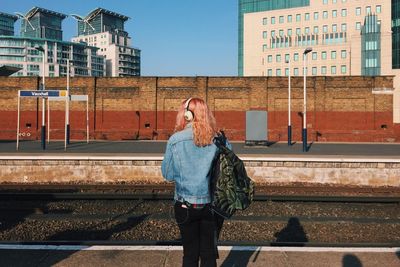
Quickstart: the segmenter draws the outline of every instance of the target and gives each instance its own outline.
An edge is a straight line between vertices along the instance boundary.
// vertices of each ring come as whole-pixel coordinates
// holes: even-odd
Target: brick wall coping
[[[322,155],[314,156],[293,156],[289,155],[281,156],[268,156],[268,157],[257,155],[239,155],[242,160],[248,162],[270,162],[268,161],[277,162],[338,162],[373,163],[400,163],[400,157],[386,157],[378,156],[380,157],[368,156],[341,156],[343,155],[333,156]],[[153,155],[155,156],[131,155],[124,156],[118,155],[38,155],[33,154],[29,155],[0,155],[0,160],[78,160],[97,161],[101,160],[112,161],[163,161],[163,156]]]

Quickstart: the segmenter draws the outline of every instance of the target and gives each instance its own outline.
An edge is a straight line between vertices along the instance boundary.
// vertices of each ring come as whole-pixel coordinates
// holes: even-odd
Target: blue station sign
[[[65,97],[66,95],[66,90],[21,90],[20,93],[20,97],[42,97],[46,98],[51,97]]]

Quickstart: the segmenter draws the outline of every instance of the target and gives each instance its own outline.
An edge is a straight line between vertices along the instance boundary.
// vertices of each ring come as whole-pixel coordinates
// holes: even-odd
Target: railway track
[[[78,189],[46,186],[39,189],[27,187],[20,189],[0,187],[0,243],[22,244],[79,245],[180,245],[179,232],[170,209],[173,195],[173,187],[164,185],[156,186],[132,186],[127,191],[125,185],[115,186],[108,186],[97,188],[88,185]],[[383,189],[373,192],[363,189],[363,194],[342,194],[329,191],[331,194],[324,196],[314,188],[314,194],[307,195],[307,190],[296,191],[296,187],[278,188],[267,187],[274,193],[258,190],[254,203],[245,211],[240,211],[224,224],[220,245],[251,246],[311,246],[322,247],[326,246],[365,247],[400,247],[400,197],[390,189]]]

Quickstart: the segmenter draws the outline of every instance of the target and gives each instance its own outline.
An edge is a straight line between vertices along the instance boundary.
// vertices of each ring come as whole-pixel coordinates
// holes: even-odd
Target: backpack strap
[[[226,141],[227,139],[225,135],[224,131],[220,130],[222,131],[218,132],[216,137],[214,137],[214,143],[218,148],[222,147],[226,147]]]

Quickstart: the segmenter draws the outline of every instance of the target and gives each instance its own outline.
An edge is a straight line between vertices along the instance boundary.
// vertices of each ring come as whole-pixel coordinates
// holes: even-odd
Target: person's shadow
[[[347,254],[343,256],[342,261],[342,266],[345,267],[362,267],[362,263],[361,262],[358,258],[357,256],[351,254]]]
[[[240,250],[240,247],[236,247],[234,245],[228,255],[224,261],[220,266],[221,267],[243,267],[247,266],[250,260],[251,256],[255,253],[256,253],[255,258],[254,256],[253,262],[255,262],[260,252],[257,248],[257,247],[252,248],[249,250]]]
[[[297,217],[293,217],[289,218],[288,223],[282,230],[274,234],[275,238],[276,236],[276,241],[271,244],[273,246],[304,246],[304,243],[308,242],[308,239],[306,234],[304,230]]]

